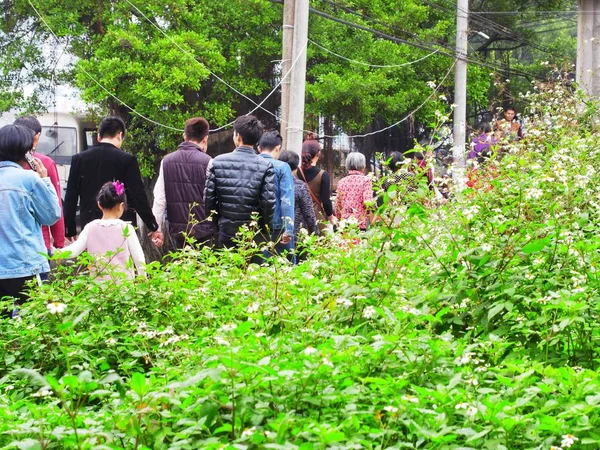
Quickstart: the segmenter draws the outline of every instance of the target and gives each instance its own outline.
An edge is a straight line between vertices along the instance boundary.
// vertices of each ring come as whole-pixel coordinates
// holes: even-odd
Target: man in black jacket
[[[235,120],[233,138],[236,148],[233,152],[217,156],[209,165],[205,194],[205,210],[207,214],[213,213],[218,225],[219,234],[218,241],[219,246],[226,247],[234,246],[232,240],[242,225],[251,223],[253,213],[258,213],[259,219],[259,227],[266,228],[271,225],[273,218],[275,201],[273,165],[269,161],[258,156],[253,147],[258,143],[264,128],[255,116],[241,116]]]
[[[126,129],[124,121],[118,117],[107,117],[101,121],[98,132],[98,144],[82,153],[73,156],[66,191],[64,205],[65,229],[65,237],[70,238],[77,236],[76,219],[75,221],[78,199],[80,204],[81,229],[91,221],[102,217],[102,213],[97,206],[96,196],[105,182],[118,180],[125,184],[128,208],[121,219],[136,225],[136,212],[138,213],[150,231],[154,232],[159,229],[145,193],[137,160],[133,155],[120,150]]]

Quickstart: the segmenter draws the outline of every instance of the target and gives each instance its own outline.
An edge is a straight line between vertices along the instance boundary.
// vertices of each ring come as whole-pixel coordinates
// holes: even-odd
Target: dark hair
[[[279,155],[279,160],[287,163],[292,171],[296,170],[299,166],[300,158],[298,154],[292,151],[287,150],[283,152]]]
[[[411,159],[419,160],[420,161],[425,159],[423,153],[420,152],[413,149],[412,149],[405,151],[405,156]]]
[[[488,122],[481,122],[479,126],[479,130],[483,133],[488,133],[492,131],[492,127],[490,123]]]
[[[23,116],[16,119],[13,124],[27,128],[31,130],[36,134],[41,133],[42,127],[38,119],[33,116],[29,115],[27,116]]]
[[[100,206],[104,209],[112,209],[119,205],[120,203],[124,203],[126,206],[126,201],[125,186],[117,180],[117,181],[106,182],[101,188],[98,194],[96,199]],[[122,190],[118,193],[118,189]]]
[[[404,155],[400,152],[396,151],[391,153],[389,161],[389,167],[392,172],[396,172],[400,168],[402,163],[405,159]]]
[[[34,136],[35,133],[31,129],[17,125],[6,125],[0,129],[0,161],[5,161],[18,162],[25,159],[25,154],[32,149]]]
[[[126,126],[124,121],[119,117],[114,116],[110,116],[103,119],[99,126],[98,132],[98,136],[100,139],[107,138],[112,138],[116,137],[119,133],[123,133],[124,138],[126,131]]]
[[[210,126],[207,120],[201,117],[197,117],[189,119],[185,122],[185,126],[184,130],[185,134],[187,140],[191,140],[197,142],[201,142],[209,133]]]
[[[279,132],[275,131],[268,131],[263,134],[258,143],[259,148],[260,146],[260,151],[272,151],[278,146],[282,145],[282,137]]]
[[[319,142],[315,140],[305,140],[302,145],[302,167],[304,170],[310,168],[313,159],[319,154],[321,150]]]
[[[243,144],[253,146],[258,143],[263,133],[264,128],[262,124],[255,116],[248,115],[246,116],[241,116],[236,119],[234,123],[234,131],[241,136]]]

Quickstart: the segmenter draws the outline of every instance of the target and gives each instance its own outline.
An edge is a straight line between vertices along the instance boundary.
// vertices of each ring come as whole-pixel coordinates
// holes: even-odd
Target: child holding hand
[[[138,275],[145,275],[145,260],[142,248],[134,229],[131,224],[120,219],[124,212],[126,205],[125,188],[124,184],[117,181],[104,183],[97,196],[98,206],[104,216],[87,224],[75,242],[63,249],[66,252],[71,252],[71,257],[77,257],[84,251],[99,258],[99,262],[96,266],[95,272],[100,275],[104,268],[110,265],[120,269],[131,279],[135,277],[134,265]]]

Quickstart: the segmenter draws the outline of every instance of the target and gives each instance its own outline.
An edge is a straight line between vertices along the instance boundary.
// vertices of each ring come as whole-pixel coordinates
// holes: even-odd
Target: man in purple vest
[[[169,226],[169,234],[174,245],[178,249],[183,248],[188,241],[204,245],[211,245],[216,228],[212,221],[207,220],[203,199],[206,181],[207,170],[211,157],[206,154],[209,131],[209,123],[203,118],[193,118],[186,121],[184,133],[184,142],[180,144],[176,151],[166,156],[161,163],[159,176],[154,189],[154,197],[153,212],[162,230],[166,211],[166,216]],[[159,233],[149,233],[155,244],[162,245]]]

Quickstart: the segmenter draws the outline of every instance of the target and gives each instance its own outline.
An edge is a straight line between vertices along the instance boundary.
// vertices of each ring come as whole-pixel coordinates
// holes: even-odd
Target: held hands
[[[164,242],[164,237],[161,231],[154,231],[156,232],[152,232],[148,233],[148,236],[156,247],[161,248]]]
[[[280,239],[281,244],[286,245],[291,242],[292,238],[292,236],[286,233],[284,233],[281,238],[281,241]]]

